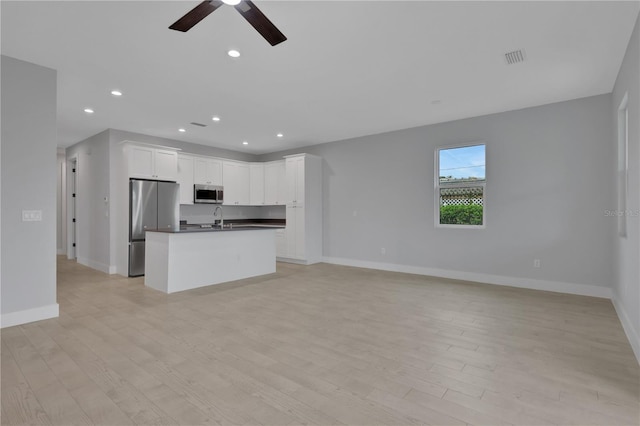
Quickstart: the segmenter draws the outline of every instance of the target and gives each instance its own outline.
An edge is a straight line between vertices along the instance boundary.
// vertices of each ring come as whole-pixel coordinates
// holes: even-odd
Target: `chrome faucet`
[[[216,224],[216,218],[219,210],[220,214],[220,218],[219,223],[221,228],[223,228],[224,224],[223,213],[222,207],[219,205],[215,207],[213,215],[214,217],[214,227]]]

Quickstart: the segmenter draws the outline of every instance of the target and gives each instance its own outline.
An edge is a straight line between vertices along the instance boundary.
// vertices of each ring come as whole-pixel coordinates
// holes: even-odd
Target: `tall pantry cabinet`
[[[307,154],[299,154],[285,157],[286,187],[286,228],[285,232],[286,248],[286,255],[281,260],[305,264],[321,263],[322,257],[322,158]]]

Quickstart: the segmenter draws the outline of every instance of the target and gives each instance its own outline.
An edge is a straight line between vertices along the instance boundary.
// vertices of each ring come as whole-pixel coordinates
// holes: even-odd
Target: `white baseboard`
[[[84,258],[78,257],[77,262],[83,265],[97,270],[108,274],[112,273],[111,270],[112,266],[88,259]]]
[[[571,294],[604,298],[610,299],[612,293],[609,287],[550,281],[525,278],[503,276],[469,272],[447,270],[441,269],[404,265],[330,257],[326,257],[322,260],[326,263],[349,266],[405,273],[468,281],[506,286]]]
[[[49,305],[0,315],[0,328],[4,328],[52,318],[59,317],[59,305],[57,303]]]
[[[291,258],[281,257],[276,257],[276,261],[280,262],[297,264],[302,265],[309,265],[308,261],[304,260],[295,259]]]
[[[117,267],[114,265],[110,265],[108,268],[108,273],[111,274],[116,274],[117,272]]]
[[[620,320],[626,335],[630,343],[637,360],[640,365],[640,333],[636,329],[633,323],[630,319],[625,309],[623,304],[619,302],[616,292],[613,292],[612,297],[612,301],[615,309]]]

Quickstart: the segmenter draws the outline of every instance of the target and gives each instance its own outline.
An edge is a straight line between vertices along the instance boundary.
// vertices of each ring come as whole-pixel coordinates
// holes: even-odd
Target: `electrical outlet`
[[[23,210],[22,213],[22,221],[42,221],[42,211],[40,210]]]
[[[539,268],[541,267],[541,263],[540,259],[534,259],[534,268]]]
[[[386,248],[382,247],[384,248],[381,248],[381,253],[382,255],[386,255]]]
[[[353,217],[356,217],[357,216],[357,212],[355,209],[353,212]]]

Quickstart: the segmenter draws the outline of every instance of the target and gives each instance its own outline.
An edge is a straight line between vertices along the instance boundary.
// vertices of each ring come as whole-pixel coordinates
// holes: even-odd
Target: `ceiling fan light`
[[[228,5],[234,6],[240,3],[242,1],[240,0],[222,0],[222,2]]]

